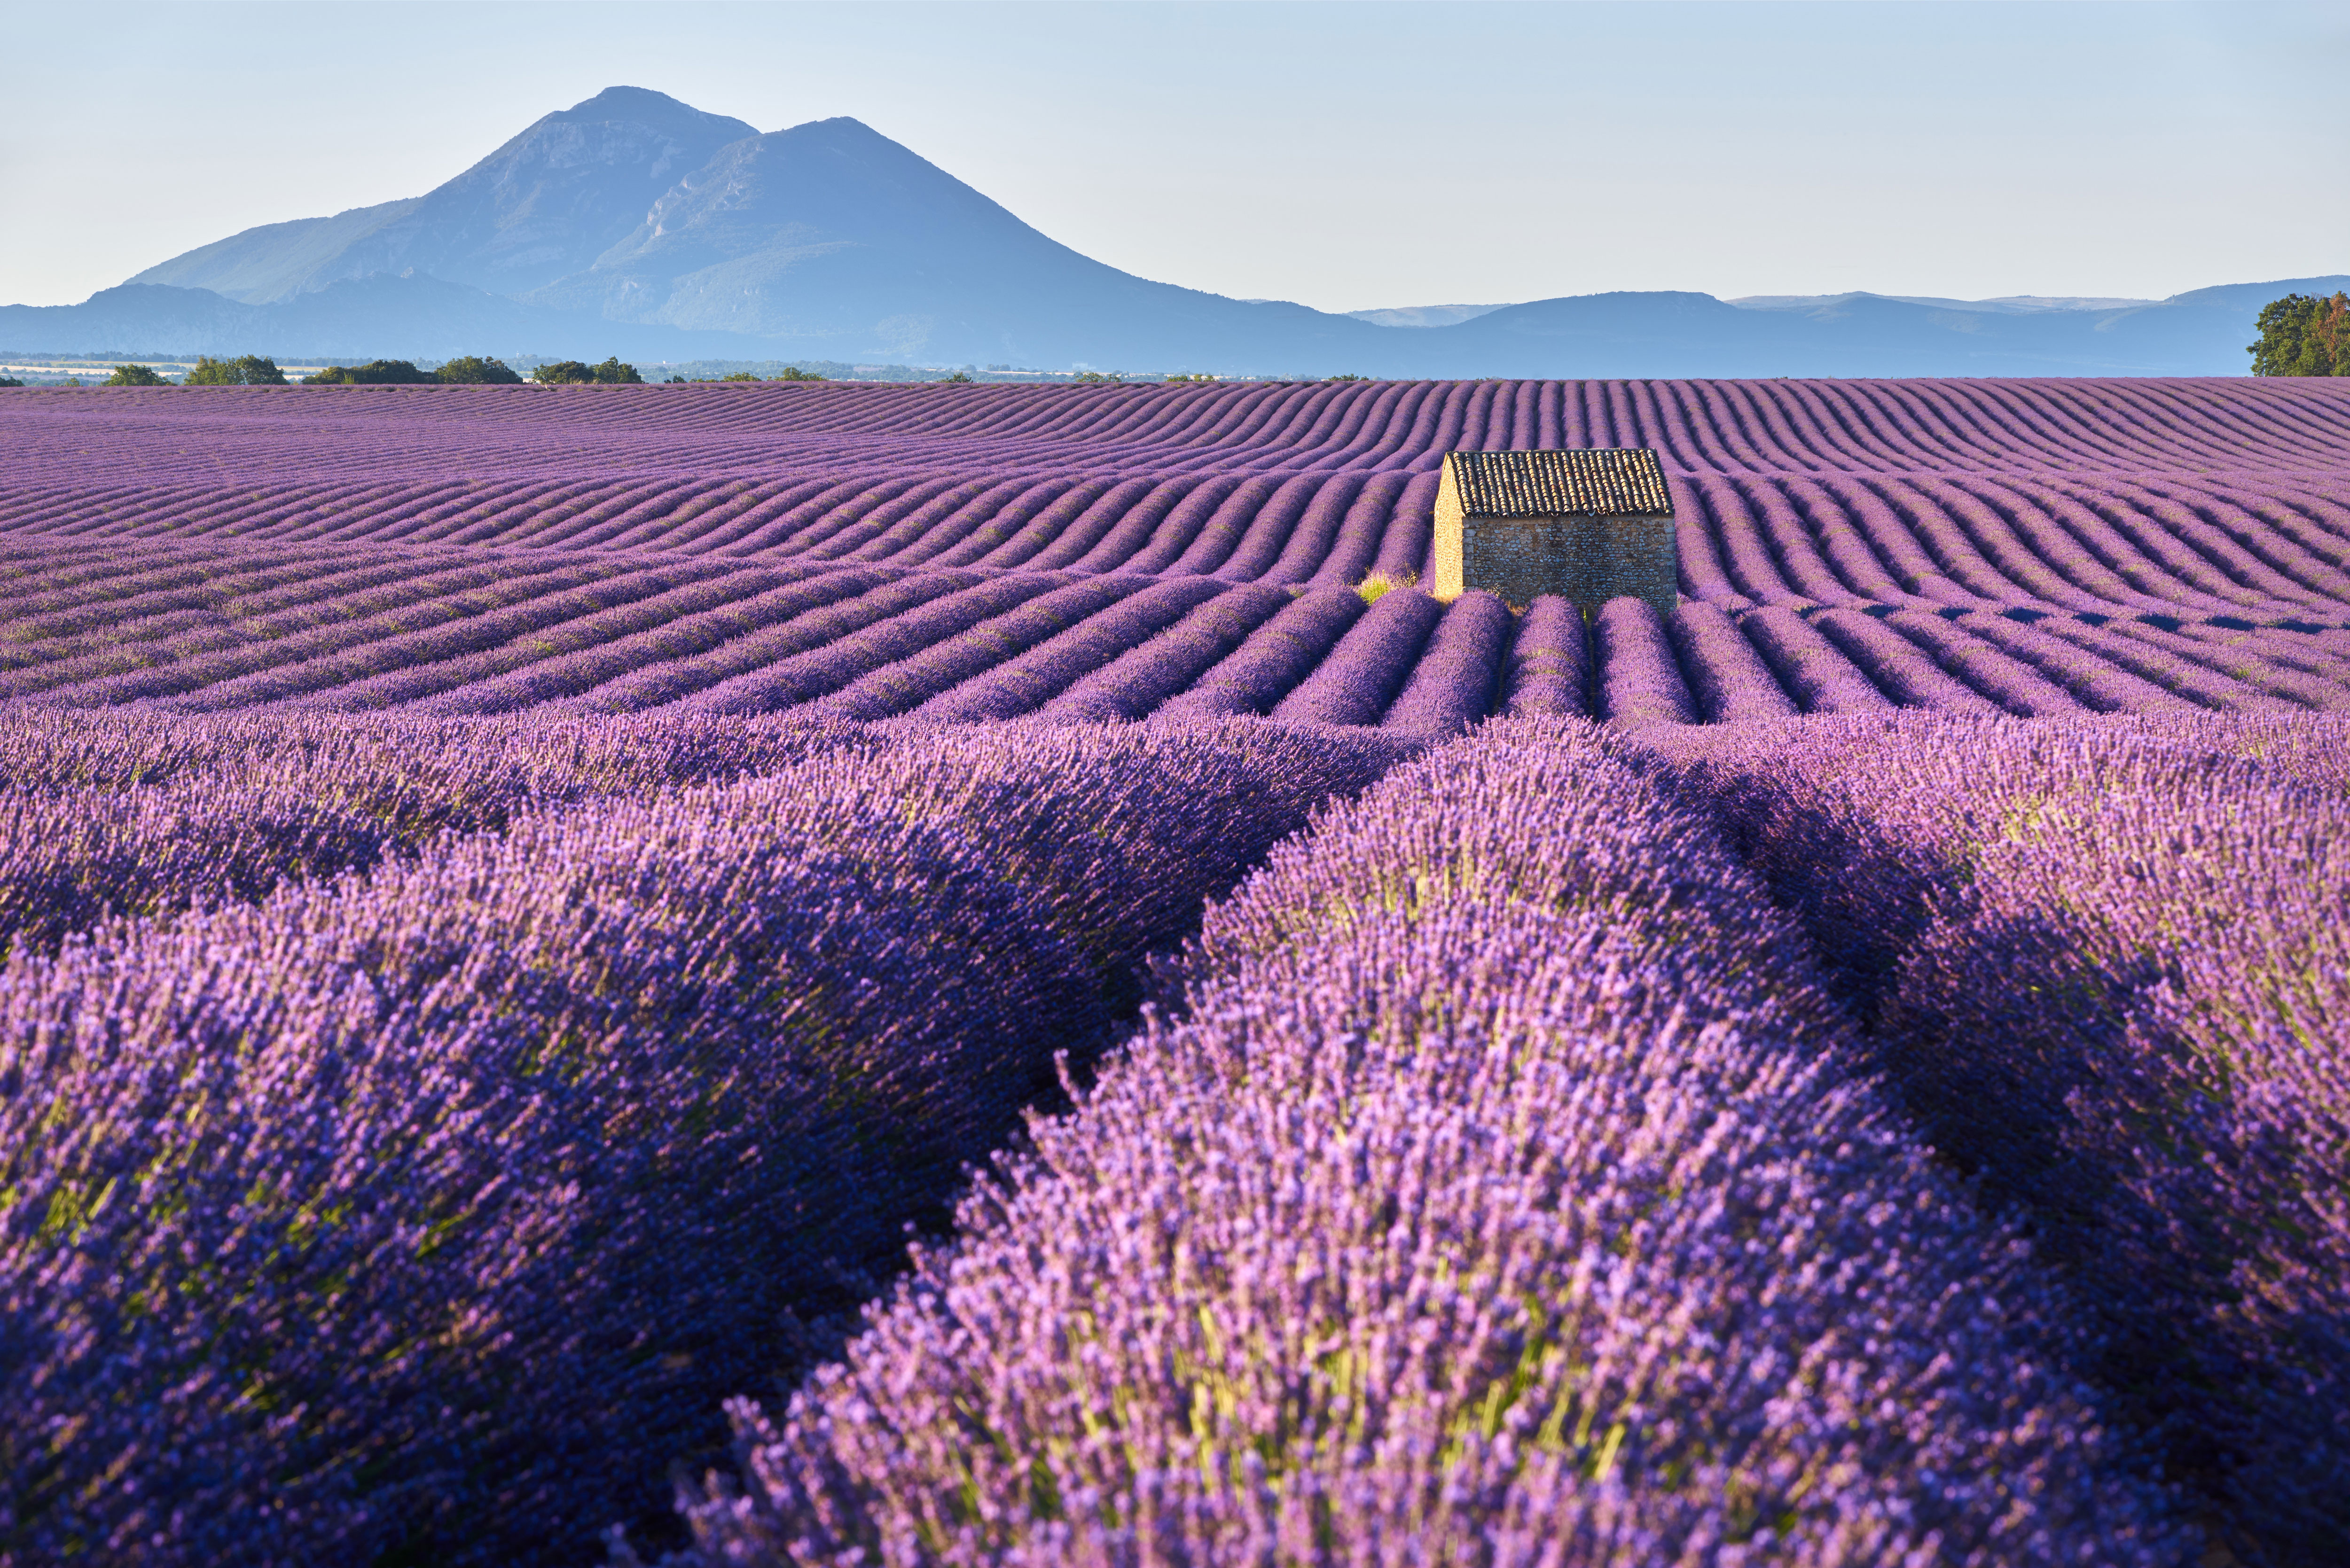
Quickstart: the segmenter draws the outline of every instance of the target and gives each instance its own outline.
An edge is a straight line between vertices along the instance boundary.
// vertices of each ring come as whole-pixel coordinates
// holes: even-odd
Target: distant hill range
[[[1246,301],[1146,280],[1079,255],[904,147],[845,117],[767,133],[642,88],[615,88],[538,121],[466,171],[421,197],[248,230],[161,263],[75,306],[0,306],[0,349],[29,353],[271,353],[282,358],[443,358],[465,352],[673,360],[728,358],[1149,371],[1406,377],[2242,374],[2259,306],[2283,294],[2350,288],[2350,275],[2228,286],[2154,300],[2012,298],[1973,302],[1857,294],[1721,300],[1694,292],[1622,292],[1501,306],[1432,306],[1332,314],[1282,301]]]

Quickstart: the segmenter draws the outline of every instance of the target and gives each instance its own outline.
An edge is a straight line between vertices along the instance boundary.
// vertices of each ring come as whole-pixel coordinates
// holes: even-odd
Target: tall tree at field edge
[[[2329,298],[2293,294],[2264,306],[2257,319],[2259,340],[2247,348],[2252,358],[2252,375],[2269,377],[2350,376],[2350,296],[2338,291]]]

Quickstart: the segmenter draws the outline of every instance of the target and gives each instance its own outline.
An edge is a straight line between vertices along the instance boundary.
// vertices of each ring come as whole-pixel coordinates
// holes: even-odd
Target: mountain
[[[207,290],[240,303],[256,305],[290,296],[355,274],[332,272],[341,255],[371,234],[415,211],[422,197],[345,211],[333,216],[262,225],[193,250],[135,275],[123,286],[158,286]]]
[[[1567,372],[1588,377],[2201,375],[2242,374],[2260,306],[2289,293],[2326,294],[2350,288],[2350,275],[2220,286],[2116,308],[2015,311],[1917,303],[1873,295],[1845,295],[1756,309],[1691,293],[1618,293],[1538,301],[1497,310],[1455,326],[1411,332],[1416,374],[1469,374],[1444,367],[1474,365],[1476,375],[1533,377]]]
[[[435,360],[469,353],[596,358],[616,354],[635,359],[770,358],[767,342],[733,334],[637,327],[535,306],[462,284],[425,276],[375,274],[265,305],[248,305],[203,289],[130,283],[100,292],[81,305],[59,306],[0,306],[0,346],[20,352],[150,358],[265,352],[289,363],[328,358],[351,363],[385,356]]]
[[[1202,369],[1243,363],[1268,369],[1373,342],[1376,328],[1289,304],[1244,302],[1136,277],[1086,257],[1034,229],[989,198],[854,119],[835,118],[734,142],[658,199],[634,231],[577,272],[527,296],[536,302],[628,321],[763,335],[788,344],[790,352],[835,358]]]
[[[725,146],[758,133],[744,121],[705,113],[656,92],[623,86],[544,117],[467,171],[422,197],[307,221],[251,230],[149,268],[127,282],[209,289],[255,305],[279,302],[343,281],[411,271],[504,295],[521,295],[576,271],[636,227],[652,203]]]
[[[205,291],[265,310],[258,317],[226,317],[203,299],[172,300],[99,296],[65,313],[0,309],[0,341],[17,348],[142,345],[200,351],[224,331],[245,331],[287,353],[336,353],[363,338],[373,352],[430,354],[452,320],[476,320],[497,334],[469,351],[572,342],[655,343],[652,358],[744,357],[1282,372],[1372,354],[1378,328],[1284,302],[1246,302],[1135,277],[1065,247],[916,154],[852,119],[821,120],[768,134],[641,88],[616,88],[538,121],[457,178],[420,198],[245,232],[148,268],[129,284]],[[383,287],[385,278],[465,285],[512,303],[504,315],[428,290]],[[312,296],[339,290],[334,308],[317,307]],[[124,337],[136,326],[161,337]]]
[[[2000,314],[2036,314],[2049,311],[2117,309],[2161,303],[2156,299],[2131,297],[2013,296],[1971,301],[1933,296],[1878,296],[1864,291],[1850,291],[1837,296],[1758,296],[1733,297],[1723,302],[1742,308],[1762,309],[1810,309],[1862,298],[1887,298],[1908,304],[1948,309]]]
[[[1440,306],[1329,314],[1284,301],[1242,301],[1136,276],[1076,254],[908,149],[852,119],[835,118],[767,133],[646,89],[619,87],[539,119],[467,171],[421,196],[244,232],[163,262],[77,306],[0,306],[0,348],[28,352],[271,352],[282,358],[440,357],[463,352],[637,358],[795,358],[1251,374],[1520,376],[2241,373],[2259,305],[2287,291],[2330,292],[2350,279],[2308,279],[2199,291],[2161,302],[2022,296],[1971,302],[1858,294],[1721,300],[1700,294],[1633,291],[1500,306]]]
[[[1448,326],[1508,307],[1508,302],[1493,304],[1461,304],[1371,309],[1344,312],[1348,317],[1384,327],[1421,328]]]

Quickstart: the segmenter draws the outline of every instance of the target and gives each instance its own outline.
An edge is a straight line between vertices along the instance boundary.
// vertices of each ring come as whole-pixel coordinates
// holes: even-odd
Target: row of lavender
[[[1032,1143],[961,1204],[954,1245],[930,1250],[845,1355],[772,1409],[735,1403],[736,1467],[683,1489],[700,1562],[739,1566],[883,1563],[2182,1564],[2197,1542],[2073,1371],[2085,1352],[2065,1290],[1936,1161],[1889,1103],[1798,929],[1731,857],[1701,810],[1676,804],[1587,725],[1507,722],[1406,765],[1287,846],[1207,919],[1180,968],[1182,1012],[1150,1024],[1065,1117],[1031,1120]]]
[[[194,718],[141,712],[20,711],[0,714],[0,952],[53,953],[69,936],[115,922],[263,898],[283,883],[367,871],[386,858],[417,855],[442,837],[504,831],[512,820],[608,796],[634,797],[683,785],[716,785],[776,770],[852,738],[847,728],[792,719],[746,721],[649,716],[584,721],[539,715],[438,724],[395,718],[265,712]]]
[[[1972,1179],[1986,1202],[2017,1212],[2067,1287],[2085,1332],[2076,1366],[2102,1390],[2110,1413],[2189,1488],[2236,1562],[2314,1567],[2350,1560],[2350,734],[2335,721],[2185,716],[2023,726],[1907,716],[1676,735],[1678,787],[1715,816],[1811,935],[1834,988],[1863,1019],[1873,1062],[1939,1153]]]
[[[1054,466],[1050,452],[1032,452],[1019,466],[946,472],[863,458],[767,478],[466,477],[442,468],[390,484],[302,482],[225,492],[210,483],[88,493],[65,487],[0,495],[0,530],[46,540],[195,539],[309,545],[588,548],[946,569],[1111,571],[1287,584],[1414,577],[1427,572],[1437,476],[1428,473],[1103,475]],[[1721,602],[1996,606],[2092,613],[2340,621],[2350,597],[2350,510],[2327,475],[2204,478],[1762,478],[1700,474],[1674,481],[1686,592]]]
[[[2199,708],[2338,711],[2350,705],[2350,631],[2289,623],[2022,612],[1955,604],[1686,602],[1663,622],[1631,600],[1599,607],[1590,621],[1554,598],[1517,617],[1479,592],[1445,606],[1409,588],[1386,592],[1368,611],[1356,588],[1232,585],[1217,578],[754,564],[597,553],[133,547],[98,551],[19,545],[0,551],[14,591],[1,590],[0,701],[85,708],[138,704],[193,712],[273,706],[456,715],[543,710],[575,713],[806,711],[855,719],[1120,721],[1182,711],[1445,731],[1497,713],[1565,713],[1643,722],[1716,722],[1898,706],[2027,715]],[[1526,671],[1552,664],[1563,672],[1530,686]]]
[[[616,1520],[660,1530],[664,1465],[723,1453],[723,1398],[788,1379],[837,1343],[839,1319],[901,1263],[908,1225],[938,1226],[965,1163],[998,1145],[1067,1053],[1082,1064],[1139,992],[1139,964],[1328,794],[1359,790],[1396,754],[1379,737],[1245,725],[878,735],[854,725],[511,721],[496,725],[253,716],[206,720],[49,714],[0,724],[8,809],[0,1042],[0,1561],[300,1565],[331,1562],[580,1563]]]
[[[1638,744],[1555,719],[1492,723],[1326,819],[1208,920],[1169,1019],[962,1212],[962,1232],[775,1421],[737,1407],[739,1477],[687,1498],[704,1549],[736,1561],[1358,1561],[1428,1543],[1458,1562],[2180,1562],[2190,1515],[2249,1564],[2323,1564],[2350,1546],[2350,1155],[2345,734],[2337,720],[2176,716],[2043,723],[1898,715],[1643,732]],[[901,1259],[901,1220],[938,1224],[959,1163],[998,1143],[1060,1049],[1097,1050],[1154,950],[1322,798],[1360,789],[1400,748],[1362,732],[1255,724],[889,730],[793,719],[473,719],[18,712],[0,722],[10,857],[0,882],[0,1552],[192,1562],[567,1560],[615,1519],[658,1542],[661,1466],[714,1462],[718,1400],[839,1356],[838,1319]],[[2036,1262],[1970,1204],[1926,1149],[2022,1221]],[[1513,691],[1556,691],[1578,672],[1557,649],[1513,669]]]
[[[2098,380],[1482,381],[1084,388],[940,387],[477,388],[222,389],[49,393],[26,389],[0,400],[0,415],[30,483],[77,471],[91,450],[108,450],[115,475],[152,479],[196,470],[249,481],[415,469],[421,451],[463,472],[711,473],[772,469],[794,454],[889,451],[907,467],[973,472],[1044,454],[1052,466],[1097,471],[1325,472],[1426,470],[1447,450],[1651,446],[1678,471],[1747,473],[2337,471],[2350,456],[2344,393],[2324,379],[2126,379]]]

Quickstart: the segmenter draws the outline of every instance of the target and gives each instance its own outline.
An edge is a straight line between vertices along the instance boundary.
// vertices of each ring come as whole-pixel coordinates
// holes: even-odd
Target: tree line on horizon
[[[496,358],[466,356],[446,361],[429,372],[409,361],[379,359],[356,367],[329,366],[305,379],[305,384],[521,384],[526,378]],[[619,361],[616,356],[593,366],[576,360],[553,361],[535,367],[526,379],[539,384],[643,384],[644,379],[636,367]]]
[[[515,385],[524,383],[525,376],[496,357],[463,356],[443,362],[430,371],[403,359],[377,359],[355,366],[329,365],[292,382],[271,357],[247,354],[234,358],[202,357],[178,383],[147,364],[118,363],[103,385],[113,387],[208,386],[366,385]],[[541,384],[644,384],[638,369],[613,357],[595,366],[574,360],[554,361],[536,367],[527,379]]]
[[[204,357],[177,383],[148,364],[117,364],[103,386],[150,387],[178,385],[368,385],[493,384],[598,385],[647,384],[639,368],[612,357],[594,365],[576,360],[551,361],[534,368],[526,377],[495,357],[467,356],[452,358],[430,370],[404,359],[377,359],[355,366],[329,365],[292,382],[271,357],[249,355],[232,359]],[[766,379],[804,382],[825,381],[827,377],[793,366]],[[762,378],[746,370],[718,378],[725,381],[759,381]],[[672,374],[670,384],[685,384],[688,378]],[[959,372],[946,379],[970,381],[972,377]]]
[[[467,356],[447,360],[434,370],[425,371],[408,360],[376,359],[356,367],[328,366],[304,379],[306,384],[519,384],[524,377],[498,358]]]

